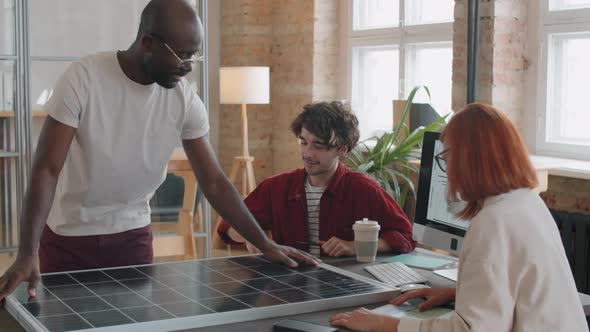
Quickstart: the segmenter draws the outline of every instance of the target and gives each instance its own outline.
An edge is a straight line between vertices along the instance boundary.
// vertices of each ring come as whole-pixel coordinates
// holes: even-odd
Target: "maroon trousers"
[[[152,234],[150,226],[114,234],[90,236],[62,236],[55,233],[47,226],[45,226],[40,242],[39,252],[40,266],[41,273],[59,272],[101,268],[132,265],[149,264],[153,262]]]

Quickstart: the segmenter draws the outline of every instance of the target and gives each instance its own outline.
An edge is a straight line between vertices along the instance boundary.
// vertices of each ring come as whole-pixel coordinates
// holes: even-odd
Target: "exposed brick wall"
[[[248,105],[250,152],[256,159],[255,170],[258,182],[269,176],[301,165],[297,143],[288,126],[304,104],[314,101],[340,99],[341,83],[337,78],[340,64],[340,7],[344,4],[339,0],[223,0],[221,4],[221,66],[247,66],[259,65],[271,67],[271,105]],[[527,0],[482,0],[480,10],[481,18],[478,91],[477,100],[494,104],[504,111],[521,127],[524,100],[523,81],[526,64],[526,18]],[[453,46],[453,109],[457,110],[465,105],[467,65],[467,0],[456,0]],[[542,195],[549,206],[560,210],[590,214],[590,201],[587,197],[590,187],[590,181],[550,176],[548,191]],[[241,128],[240,107],[236,105],[222,105],[220,115],[220,160],[225,171],[229,173],[233,156],[241,154]]]
[[[454,13],[453,36],[453,52],[452,85],[452,110],[460,110],[465,104],[466,100],[467,74],[467,18],[467,1],[463,0],[456,0]]]
[[[526,19],[527,0],[482,0],[480,7],[480,36],[477,91],[476,100],[493,104],[506,113],[520,128],[524,102],[524,72],[526,68],[525,56],[526,52]],[[453,109],[457,110],[464,106],[466,101],[467,61],[467,0],[456,0],[454,31],[453,93]]]
[[[271,67],[270,96],[270,105],[248,105],[250,155],[255,156],[255,172],[258,182],[273,174],[302,166],[298,151],[297,140],[289,130],[289,125],[301,110],[302,106],[315,100],[335,100],[340,85],[336,79],[339,62],[339,24],[340,0],[223,0],[221,8],[221,66],[248,66],[259,65]],[[220,115],[221,130],[220,137],[220,160],[225,171],[230,172],[233,156],[241,154],[241,119],[238,105],[222,105]]]
[[[456,0],[455,5],[453,31],[454,29],[453,48],[453,72],[452,76],[453,84],[453,89],[452,110],[460,110],[466,103],[467,76],[468,56],[468,20],[468,0]],[[480,29],[478,65],[477,100],[487,102],[491,102],[491,92],[493,84],[492,80],[493,72],[493,20],[491,19],[493,10],[490,1],[481,1],[480,12]]]
[[[527,57],[527,9],[533,5],[525,0],[482,0],[480,10],[480,31],[481,35],[480,40],[479,69],[477,100],[493,104],[506,113],[517,125],[522,132],[524,118],[531,120],[529,116],[525,116],[525,91],[524,84],[526,71],[529,65]],[[553,176],[549,176],[548,191],[541,195],[549,207],[562,211],[590,214],[590,199],[587,194],[590,190],[590,181],[581,179]],[[453,109],[457,110],[464,106],[466,100],[467,54],[467,0],[456,0],[454,32],[453,91]]]
[[[549,176],[548,188],[547,192],[541,194],[548,207],[561,211],[573,212],[588,215],[590,215],[590,197],[588,194],[590,191],[590,181],[581,179],[563,177],[559,176]]]
[[[272,0],[222,0],[221,5],[221,35],[220,66],[272,66],[272,15]],[[248,105],[249,144],[250,154],[255,157],[255,175],[260,179],[272,174],[272,152],[268,150],[271,140],[273,118],[271,112],[271,105]],[[242,155],[241,114],[239,105],[221,105],[220,112],[219,159],[224,171],[229,174],[234,156]]]
[[[312,102],[313,85],[314,19],[314,0],[283,0],[273,2],[272,18],[273,30],[271,92],[273,118],[271,147],[273,158],[273,171],[277,173],[301,166],[298,150],[297,140],[289,130],[290,123],[301,110],[302,105]]]
[[[341,16],[340,18],[341,6],[345,5],[341,0],[320,0],[316,2],[314,13],[314,36],[313,69],[313,101],[322,101],[338,99],[338,95],[342,88],[339,75],[341,63],[338,61],[341,51],[340,38]]]
[[[522,0],[496,0],[494,11],[494,49],[493,86],[492,103],[506,112],[519,128],[523,126],[521,122],[525,99],[524,88],[524,80],[526,67],[525,63],[527,44],[526,40],[527,24],[526,10],[528,1]]]

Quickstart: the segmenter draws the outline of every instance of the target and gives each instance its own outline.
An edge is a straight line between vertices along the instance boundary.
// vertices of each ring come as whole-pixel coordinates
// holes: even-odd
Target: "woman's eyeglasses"
[[[441,152],[435,155],[434,158],[438,167],[444,172],[446,173],[446,159],[444,158],[444,154],[449,150],[447,149],[446,149]]]

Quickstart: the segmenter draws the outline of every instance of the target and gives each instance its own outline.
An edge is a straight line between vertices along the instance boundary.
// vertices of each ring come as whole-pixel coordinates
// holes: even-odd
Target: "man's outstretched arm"
[[[301,251],[290,247],[277,245],[268,239],[244,203],[235,188],[223,173],[206,136],[190,140],[183,140],[183,145],[196,177],[205,195],[216,210],[237,232],[259,249],[270,259],[292,266],[297,266],[291,258],[310,264],[316,264],[318,260]]]
[[[58,178],[68,153],[76,129],[61,123],[48,116],[45,122],[39,138],[30,180],[21,213],[20,226],[19,249],[16,261],[12,264],[0,279],[0,301],[11,293],[23,281],[29,281],[29,295],[34,296],[34,289],[37,285],[39,280],[38,246],[42,232],[52,205]]]

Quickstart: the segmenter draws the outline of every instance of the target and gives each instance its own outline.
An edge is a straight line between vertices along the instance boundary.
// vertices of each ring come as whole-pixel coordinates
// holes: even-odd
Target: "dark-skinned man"
[[[152,235],[149,227],[150,221],[149,199],[165,177],[167,161],[180,138],[201,188],[216,210],[243,236],[258,247],[271,260],[294,266],[299,262],[314,264],[318,261],[294,248],[277,245],[267,239],[233,187],[221,170],[207,137],[209,126],[204,105],[183,77],[191,71],[193,62],[199,57],[203,39],[203,28],[193,8],[183,0],[152,0],[143,11],[136,40],[127,50],[90,55],[71,65],[58,81],[51,99],[46,106],[48,116],[41,132],[20,222],[20,243],[17,259],[0,279],[0,301],[24,281],[29,282],[29,295],[34,296],[41,273],[152,263]]]

